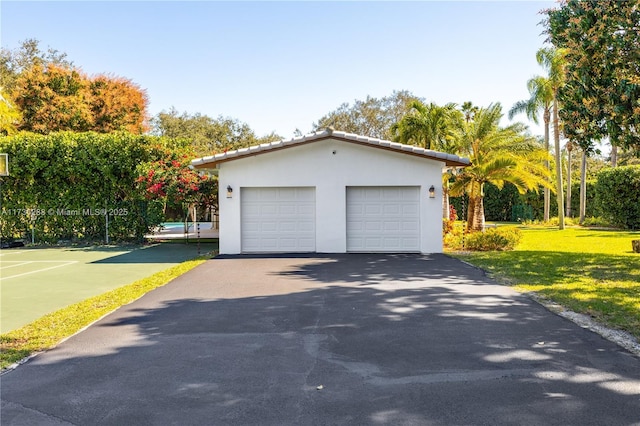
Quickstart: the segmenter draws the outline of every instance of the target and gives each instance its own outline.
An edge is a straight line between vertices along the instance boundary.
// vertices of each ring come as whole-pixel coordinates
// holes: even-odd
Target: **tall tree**
[[[499,126],[502,110],[500,104],[493,104],[488,107],[479,109],[472,120],[459,122],[457,134],[459,153],[470,158],[471,164],[459,173],[451,187],[451,193],[460,195],[466,192],[469,197],[469,204],[467,216],[467,230],[482,230],[484,226],[484,187],[486,183],[491,183],[502,189],[505,182],[513,183],[520,193],[524,193],[528,190],[538,191],[539,186],[549,186],[548,172],[543,162],[549,155],[536,139],[525,134],[526,127],[519,123],[503,128]]]
[[[36,65],[22,72],[16,82],[16,86],[13,92],[15,102],[22,114],[22,120],[18,129],[44,134],[51,132],[64,130],[79,131],[87,131],[91,129],[93,119],[90,105],[89,82],[86,76],[76,70],[50,64],[45,67],[41,65]]]
[[[174,107],[167,112],[163,111],[152,119],[152,133],[174,139],[188,139],[196,155],[202,156],[259,144],[278,140],[282,138],[274,133],[261,137],[257,137],[249,125],[233,118],[219,116],[215,119],[199,113],[191,114],[185,112],[180,114]]]
[[[415,145],[444,152],[455,153],[457,149],[454,133],[456,121],[460,119],[460,112],[456,110],[456,106],[453,102],[441,107],[431,102],[428,106],[419,101],[413,101],[410,105],[410,111],[397,122],[391,126],[390,132],[393,140],[402,143]],[[449,218],[449,179],[451,175],[449,171],[443,175],[443,218]]]
[[[538,116],[539,112],[542,111],[544,127],[544,144],[545,150],[549,151],[549,142],[550,128],[551,112],[553,101],[553,91],[549,79],[541,76],[536,76],[527,81],[527,86],[530,96],[527,100],[517,102],[510,110],[508,114],[510,120],[517,114],[524,113],[537,124],[539,123]],[[550,188],[544,187],[544,222],[549,221],[550,211]],[[545,160],[545,167],[549,168],[549,162]]]
[[[558,208],[559,229],[563,230],[565,226],[564,221],[564,210],[563,187],[560,141],[559,108],[560,106],[558,94],[565,81],[565,51],[561,49],[547,48],[543,48],[537,51],[536,58],[538,63],[544,67],[548,74],[547,78],[553,94],[552,109],[552,119],[554,134],[555,164],[556,178],[556,192]]]
[[[125,130],[135,134],[141,134],[149,129],[148,124],[147,109],[148,99],[145,91],[130,80],[122,77],[99,75],[91,79],[89,86],[90,94],[90,106],[93,117],[92,130],[102,133],[107,133],[119,130]]]
[[[48,64],[47,67],[37,64],[21,72],[17,79],[12,93],[16,105],[23,115],[18,129],[44,134],[56,131],[93,131],[104,133],[120,130],[126,130],[133,133],[140,134],[147,130],[147,97],[145,92],[128,79],[101,75],[91,79],[79,70],[71,67]]]
[[[472,101],[467,101],[462,104],[461,109],[464,115],[464,119],[467,123],[468,122],[474,119],[475,114],[479,111],[478,107],[473,105]]]
[[[402,143],[420,146],[427,149],[441,150],[446,150],[448,145],[450,145],[453,138],[452,116],[456,113],[455,104],[451,103],[444,106],[439,106],[433,103],[426,105],[419,101],[413,101],[410,105],[409,112],[405,115],[397,122],[391,126],[390,131],[393,140]]]
[[[561,0],[559,7],[547,10],[545,22],[550,41],[556,46],[566,50],[566,85],[558,91],[563,105],[561,115],[567,126],[583,135],[581,147],[589,151],[588,143],[592,140],[599,140],[608,137],[612,145],[614,159],[617,147],[630,148],[640,153],[640,65],[640,7],[637,1]]]
[[[147,105],[148,101],[145,91],[128,79],[116,76],[100,75],[90,78],[68,60],[66,54],[51,48],[44,51],[40,48],[38,39],[27,39],[15,50],[4,49],[0,50],[0,86],[5,90],[7,102],[13,101],[21,114],[22,118],[18,125],[18,129],[43,133],[62,130],[81,131],[93,130],[102,133],[123,130],[135,133],[142,133],[148,129]]]
[[[407,91],[394,91],[390,96],[381,98],[368,97],[364,100],[355,100],[353,106],[345,102],[335,110],[328,113],[313,124],[313,130],[329,127],[339,130],[382,139],[391,139],[391,126],[398,121],[411,110],[412,101],[424,101]]]

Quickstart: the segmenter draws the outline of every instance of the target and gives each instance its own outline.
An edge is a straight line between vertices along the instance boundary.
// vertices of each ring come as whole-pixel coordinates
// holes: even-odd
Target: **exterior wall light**
[[[429,189],[429,198],[435,198],[435,187],[432,185]]]
[[[229,184],[227,187],[227,198],[232,198],[233,190],[231,186]]]

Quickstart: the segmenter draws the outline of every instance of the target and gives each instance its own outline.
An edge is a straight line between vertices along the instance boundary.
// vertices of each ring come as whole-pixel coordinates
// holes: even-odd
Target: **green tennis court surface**
[[[179,244],[173,243],[138,247],[134,246],[70,248],[30,248],[8,249],[0,250],[0,333],[4,333],[29,323],[48,313],[107,291],[129,284],[197,256],[198,248],[196,244]],[[200,252],[204,253],[217,249],[217,243],[200,244]]]

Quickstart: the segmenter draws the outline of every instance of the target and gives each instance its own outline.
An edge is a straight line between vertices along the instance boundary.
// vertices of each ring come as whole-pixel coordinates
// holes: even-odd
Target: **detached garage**
[[[194,160],[192,166],[219,175],[220,254],[287,252],[318,252],[333,253],[356,252],[411,252],[430,253],[442,251],[442,172],[444,167],[466,167],[470,162],[465,158],[412,146],[330,130],[326,130],[301,137],[228,152]]]

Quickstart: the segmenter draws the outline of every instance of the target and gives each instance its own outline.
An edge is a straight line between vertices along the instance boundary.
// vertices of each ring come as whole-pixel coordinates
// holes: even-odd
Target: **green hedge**
[[[140,164],[159,159],[162,154],[162,147],[168,146],[169,142],[162,138],[124,133],[106,134],[61,132],[47,135],[23,133],[10,137],[0,137],[0,152],[9,153],[9,176],[3,178],[1,193],[0,229],[4,240],[15,238],[31,238],[32,233],[38,242],[56,242],[60,240],[104,240],[107,223],[104,212],[108,213],[110,238],[115,241],[140,240],[147,231],[162,220],[162,206],[156,201],[147,201],[135,182]]]
[[[543,220],[544,213],[544,192],[542,188],[537,192],[531,191],[520,195],[512,184],[506,183],[502,189],[488,183],[485,187],[485,196],[484,200],[485,212],[485,220],[492,221]],[[586,217],[597,217],[602,215],[599,206],[595,201],[596,195],[596,181],[587,181],[587,194]],[[579,217],[580,190],[580,182],[575,179],[572,183],[572,217]],[[462,218],[463,202],[468,206],[468,202],[466,197],[451,197],[450,202],[457,210],[460,218]],[[550,217],[557,217],[557,199],[552,192],[550,199]],[[566,189],[564,195],[566,196]]]
[[[595,191],[596,193],[596,203],[601,212],[603,217],[608,220],[614,225],[627,229],[640,229],[640,166],[636,165],[634,166],[629,166],[606,169],[602,170],[598,175]]]

